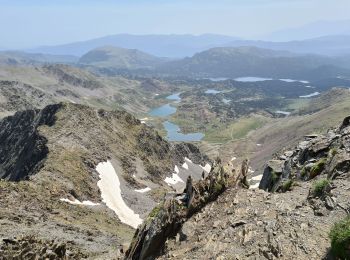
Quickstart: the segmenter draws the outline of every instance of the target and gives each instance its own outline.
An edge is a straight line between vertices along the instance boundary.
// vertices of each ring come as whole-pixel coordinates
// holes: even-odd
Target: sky
[[[230,35],[250,39],[263,37],[274,31],[302,26],[316,21],[325,20],[331,21],[335,20],[350,19],[350,0],[147,0],[11,0],[0,0],[0,48],[26,48],[47,45],[54,45],[90,39],[119,33],[142,34],[197,34],[210,33]]]

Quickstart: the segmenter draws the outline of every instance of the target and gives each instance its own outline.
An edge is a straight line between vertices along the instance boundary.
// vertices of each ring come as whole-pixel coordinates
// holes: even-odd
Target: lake
[[[185,134],[181,133],[179,126],[175,124],[168,121],[163,122],[164,127],[167,132],[167,139],[170,141],[188,142],[195,141],[199,141],[204,137],[204,133],[193,133]],[[177,111],[176,107],[171,106],[171,103],[152,109],[148,114],[154,117],[165,117],[169,116],[173,114]],[[173,101],[178,104],[181,100],[180,93],[175,93],[165,98]]]
[[[153,109],[149,112],[149,115],[156,117],[165,117],[175,113],[177,109],[169,104],[167,104],[162,106],[161,106],[157,108]]]
[[[179,126],[168,121],[164,121],[163,125],[167,132],[167,139],[170,141],[180,141],[185,142],[196,141],[200,141],[204,136],[204,134],[202,133],[193,133],[185,134],[181,133]]]
[[[171,100],[177,101],[180,102],[181,100],[180,94],[182,93],[175,93],[177,94],[168,95],[170,96],[166,97],[166,99]]]
[[[263,81],[278,80],[290,83],[295,82],[299,82],[304,84],[308,84],[310,82],[303,80],[285,79],[275,79],[271,78],[255,77],[239,77],[234,79],[235,81],[244,82],[258,82]]]
[[[205,94],[217,94],[222,92],[223,91],[218,91],[213,89],[209,89],[205,91]]]
[[[239,77],[234,79],[235,81],[246,82],[255,82],[264,81],[273,80],[272,78],[268,78],[256,77]]]

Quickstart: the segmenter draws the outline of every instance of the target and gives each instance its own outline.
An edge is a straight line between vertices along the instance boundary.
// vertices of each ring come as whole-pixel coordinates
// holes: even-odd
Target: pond
[[[182,93],[177,93],[170,95],[165,98],[169,100],[177,101],[177,103],[181,101],[181,99],[180,94]]]
[[[218,91],[213,89],[209,89],[205,91],[205,94],[217,94],[222,92],[223,91]]]
[[[202,133],[193,133],[185,134],[181,133],[179,126],[168,121],[164,121],[163,125],[167,132],[167,139],[170,141],[180,141],[187,142],[196,141],[200,141],[204,136],[204,134]]]
[[[184,142],[199,141],[204,137],[204,133],[193,133],[185,134],[181,133],[180,127],[177,125],[168,121],[163,122],[164,127],[167,132],[167,139],[170,141],[180,141]],[[173,114],[177,111],[177,108],[173,106],[170,103],[153,109],[149,112],[149,115],[155,117],[167,117]],[[181,100],[180,93],[175,93],[165,98],[172,101],[175,101],[172,103],[179,103]]]
[[[272,78],[268,78],[256,77],[241,77],[233,79],[236,81],[245,82],[254,82],[265,81],[272,80]]]
[[[165,117],[175,113],[177,109],[169,104],[165,104],[167,105],[163,105],[157,108],[153,109],[149,112],[149,115],[156,117]]]

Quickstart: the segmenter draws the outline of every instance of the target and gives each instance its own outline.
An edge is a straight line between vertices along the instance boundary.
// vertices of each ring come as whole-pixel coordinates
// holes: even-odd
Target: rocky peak
[[[260,183],[260,188],[268,191],[276,191],[283,190],[283,184],[291,180],[303,180],[305,181],[313,179],[320,175],[324,175],[328,178],[333,178],[336,176],[346,173],[350,170],[350,116],[345,118],[341,124],[337,128],[329,130],[326,134],[312,135],[307,135],[304,140],[300,142],[294,149],[287,151],[267,163],[264,172],[263,177]]]

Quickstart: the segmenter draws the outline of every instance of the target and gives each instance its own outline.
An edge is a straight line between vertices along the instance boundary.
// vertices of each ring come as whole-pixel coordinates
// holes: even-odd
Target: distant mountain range
[[[131,49],[137,49],[155,56],[173,58],[180,58],[187,57],[214,47],[235,47],[248,46],[264,48],[275,50],[283,50],[297,53],[306,54],[306,53],[324,55],[339,55],[350,54],[350,34],[329,35],[305,40],[284,41],[277,41],[245,40],[234,37],[219,35],[214,35],[210,34],[197,36],[191,35],[135,35],[123,34],[103,37],[86,41],[72,43],[63,45],[51,46],[46,46],[26,51],[33,53],[42,53],[54,55],[62,55],[81,56],[94,49],[109,46]]]
[[[70,55],[81,56],[93,49],[105,46],[112,46],[139,50],[160,57],[181,57],[190,56],[197,52],[199,52],[213,47],[220,46],[232,41],[239,40],[235,37],[211,34],[206,34],[197,36],[193,35],[142,35],[118,34],[90,40],[55,46],[46,46],[28,50],[31,52],[48,53],[58,55]]]
[[[306,39],[322,37],[326,35],[350,35],[350,20],[339,20],[337,21],[318,21],[294,28],[290,28],[277,31],[267,35],[264,38],[269,41],[283,41],[300,40],[304,40]]]

